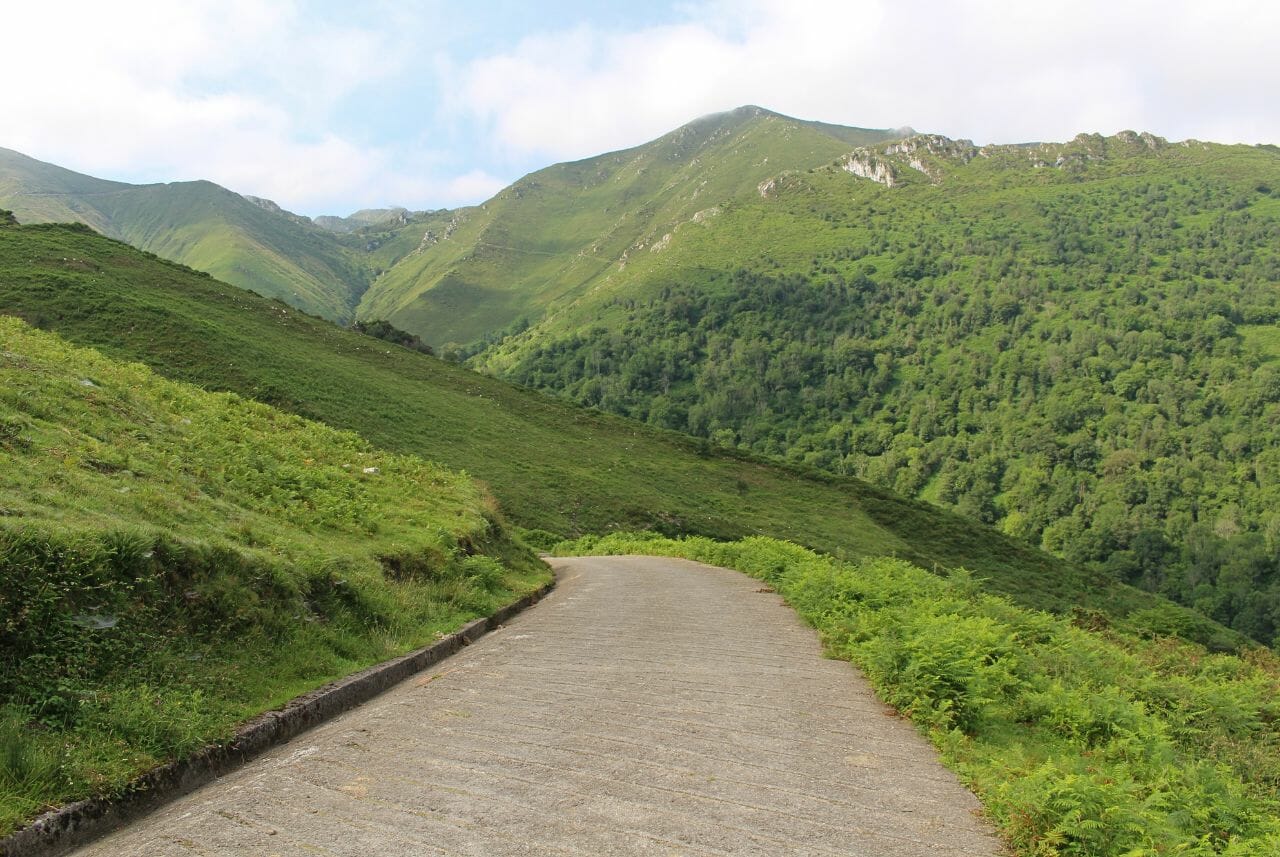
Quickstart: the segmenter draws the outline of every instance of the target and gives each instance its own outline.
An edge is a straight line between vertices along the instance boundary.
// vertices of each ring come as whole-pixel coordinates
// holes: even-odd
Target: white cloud
[[[411,46],[401,33],[341,26],[319,18],[295,3],[262,4],[245,0],[185,0],[181,3],[114,3],[22,4],[6,11],[6,68],[20,71],[22,84],[0,88],[0,144],[85,172],[137,181],[207,178],[239,191],[274,198],[301,211],[340,210],[347,204],[387,204],[400,184],[388,149],[343,138],[327,127],[335,107],[349,94],[397,71],[406,60]]]
[[[752,103],[806,118],[879,127],[908,125],[983,142],[1067,138],[1080,131],[1150,130],[1174,138],[1280,143],[1280,112],[1272,108],[1280,77],[1270,40],[1280,29],[1280,5],[1258,0],[1076,1],[1067,5],[985,0],[903,3],[890,0],[694,0],[659,25],[625,31],[587,23],[543,30],[516,41],[498,4],[456,4],[438,0],[378,0],[346,5],[295,0],[192,0],[7,4],[4,16],[6,86],[0,88],[0,145],[91,174],[137,182],[206,178],[305,213],[345,213],[364,206],[431,207],[479,202],[522,172],[551,162],[639,144],[703,114]],[[476,33],[510,48],[479,57],[465,54]]]
[[[447,205],[463,204],[487,199],[493,196],[509,184],[509,181],[494,176],[482,170],[472,170],[451,180],[444,186],[443,199]]]
[[[1280,141],[1280,115],[1272,107],[1280,76],[1269,36],[1280,31],[1280,5],[1246,0],[1224,0],[1220,3],[1080,0],[1066,5],[969,0],[944,3],[900,3],[889,0],[769,0],[726,2],[687,7],[685,22],[622,34],[584,27],[529,37],[506,53],[474,61],[461,70],[462,89],[453,109],[470,112],[491,127],[496,144],[510,154],[569,159],[638,143],[705,113],[753,102],[791,115],[877,127],[912,126],[985,142],[1066,139],[1081,131],[1112,132],[1133,126],[1176,138],[1191,136],[1234,142]]]

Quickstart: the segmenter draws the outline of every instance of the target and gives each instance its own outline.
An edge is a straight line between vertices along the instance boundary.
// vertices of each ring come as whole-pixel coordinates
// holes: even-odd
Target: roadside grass
[[[1085,611],[1070,619],[1028,609],[982,591],[979,580],[962,570],[939,576],[892,557],[840,562],[786,542],[758,537],[727,544],[698,537],[672,540],[647,534],[614,534],[560,543],[557,554],[640,554],[678,556],[740,570],[771,584],[819,633],[829,654],[860,666],[882,698],[911,720],[983,802],[990,819],[1019,856],[1276,855],[1280,850],[1280,659],[1261,646],[1232,656],[1175,638],[1111,627],[1105,617]]]
[[[157,377],[143,366],[120,364],[7,317],[0,320],[0,651],[0,836],[49,807],[92,795],[116,793],[142,772],[232,734],[235,724],[322,684],[417,647],[536,588],[550,578],[546,567],[508,534],[492,500],[468,477],[415,457],[381,452],[359,438],[227,393],[213,394]]]

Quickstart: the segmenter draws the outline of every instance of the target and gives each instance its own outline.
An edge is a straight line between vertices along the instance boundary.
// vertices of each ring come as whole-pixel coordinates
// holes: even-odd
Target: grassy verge
[[[932,574],[899,559],[882,558],[844,563],[777,540],[753,537],[735,543],[617,534],[562,543],[555,551],[562,554],[646,554],[680,556],[741,570],[771,584],[819,632],[830,654],[859,665],[884,699],[912,720],[982,801],[1006,841],[1021,855],[1259,855],[1280,854],[1280,660],[1261,647],[1238,655],[1217,654],[1177,638],[1110,628],[1100,615],[1083,611],[1070,619],[1028,609],[983,592],[969,573]]]
[[[46,808],[93,794],[113,794],[141,772],[231,734],[238,722],[336,678],[421,645],[536,588],[550,577],[545,567],[508,535],[487,495],[468,477],[411,456],[382,453],[358,438],[229,394],[211,394],[157,377],[144,367],[117,363],[10,319],[0,319],[0,652],[0,835]]]

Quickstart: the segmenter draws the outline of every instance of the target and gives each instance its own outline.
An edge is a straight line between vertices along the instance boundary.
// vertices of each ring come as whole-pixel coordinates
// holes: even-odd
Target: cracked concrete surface
[[[874,698],[866,682],[846,663],[822,659],[816,637],[779,598],[745,575],[681,560],[632,557],[554,559],[561,583],[543,603],[434,668],[77,853],[81,855],[632,855],[997,855],[999,841],[976,815],[978,804],[909,725]]]

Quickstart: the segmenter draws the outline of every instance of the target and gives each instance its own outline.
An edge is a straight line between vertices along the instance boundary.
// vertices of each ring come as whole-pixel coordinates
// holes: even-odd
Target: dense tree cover
[[[401,330],[385,320],[373,320],[369,321],[356,321],[350,327],[358,332],[427,354],[434,354],[434,350],[428,345],[422,342],[421,338],[414,334]]]
[[[1266,643],[1276,639],[1280,624],[1280,330],[1272,326],[1280,317],[1280,209],[1267,184],[1184,174],[1071,187],[1013,198],[975,219],[971,209],[935,194],[926,218],[889,193],[829,210],[814,207],[815,220],[849,223],[845,245],[815,253],[807,272],[764,261],[735,271],[673,277],[649,298],[619,298],[600,309],[597,323],[528,349],[507,373],[513,380],[669,428],[863,477],[901,492],[940,502],[1074,560],[1103,566],[1121,579],[1166,594]]]

